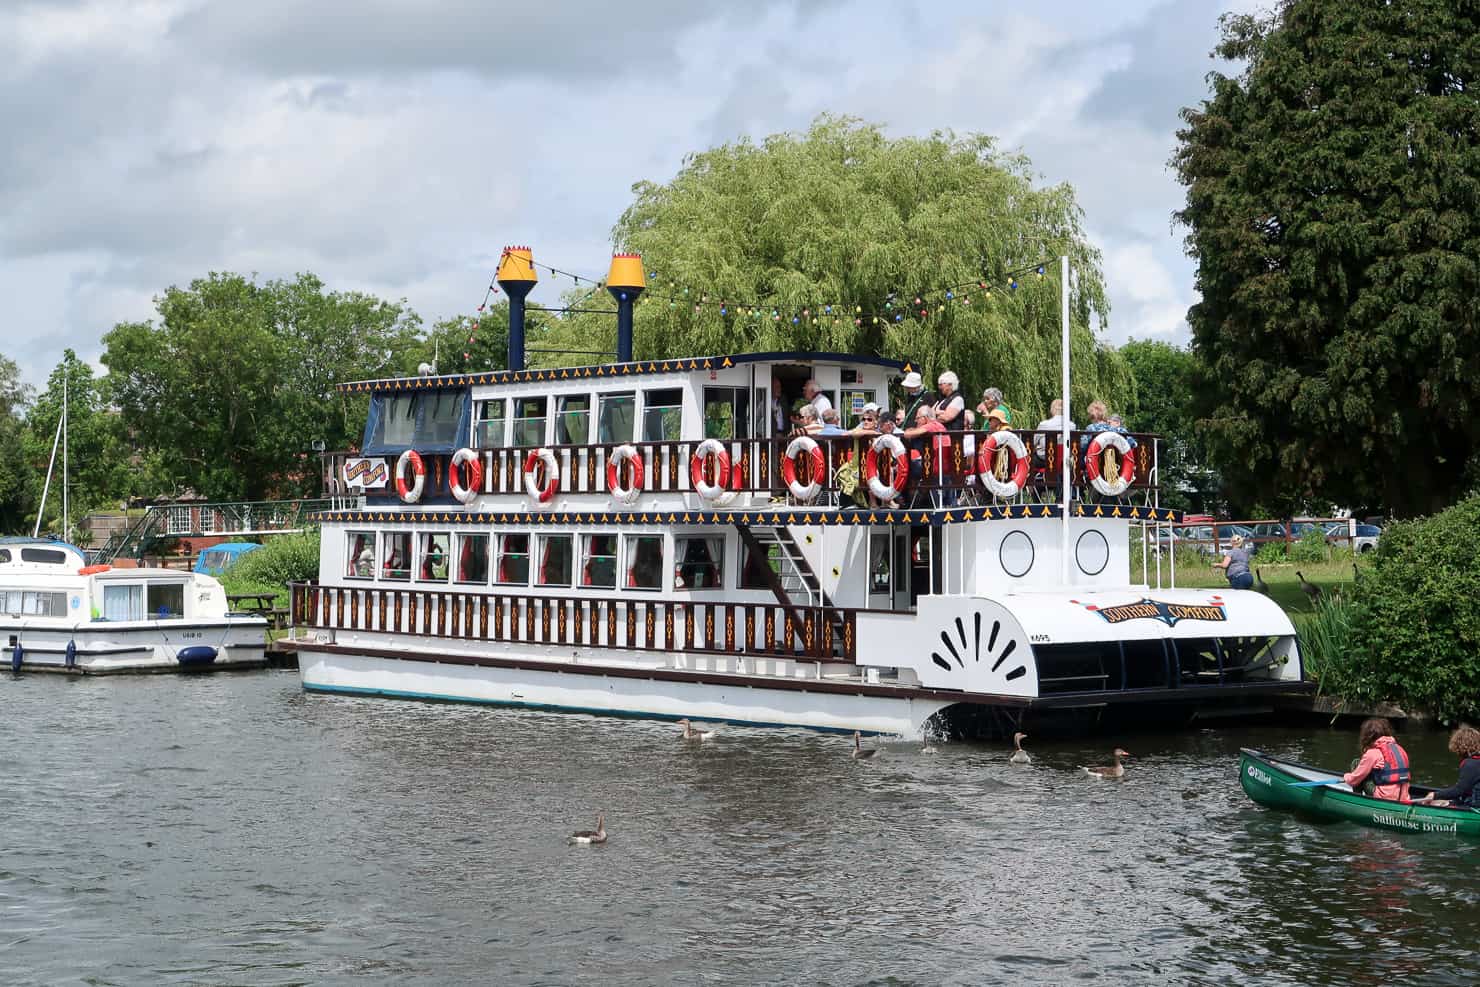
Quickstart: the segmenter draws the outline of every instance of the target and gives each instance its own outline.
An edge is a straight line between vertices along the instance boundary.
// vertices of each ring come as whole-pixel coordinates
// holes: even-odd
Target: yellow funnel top
[[[515,282],[537,282],[538,278],[532,263],[532,252],[529,246],[507,246],[502,255],[496,274],[496,280],[500,282],[508,281]]]
[[[606,283],[610,287],[618,288],[641,289],[646,288],[646,277],[639,253],[625,253],[613,255]]]

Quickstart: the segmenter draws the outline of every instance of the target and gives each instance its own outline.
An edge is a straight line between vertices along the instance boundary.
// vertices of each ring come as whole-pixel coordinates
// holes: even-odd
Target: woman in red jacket
[[[1358,791],[1364,782],[1370,780],[1374,786],[1372,793],[1376,798],[1406,803],[1412,802],[1409,796],[1410,767],[1407,753],[1394,739],[1392,725],[1384,718],[1368,718],[1361,726],[1359,736],[1362,753],[1354,769],[1343,776],[1343,781]]]

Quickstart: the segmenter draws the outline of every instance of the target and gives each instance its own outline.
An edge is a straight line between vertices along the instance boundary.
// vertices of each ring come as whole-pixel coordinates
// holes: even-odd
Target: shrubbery
[[[1290,544],[1286,553],[1288,560],[1295,563],[1311,563],[1327,561],[1329,548],[1323,531],[1316,527],[1306,529],[1300,539]]]
[[[1349,602],[1323,620],[1333,629],[1344,624],[1345,641],[1326,645],[1326,651],[1312,667],[1321,677],[1323,691],[1359,702],[1391,701],[1427,712],[1447,722],[1480,716],[1480,495],[1474,495],[1441,513],[1425,519],[1395,523],[1385,529],[1369,568],[1352,588]]]
[[[222,581],[228,588],[228,592],[252,592],[263,587],[280,589],[290,582],[317,579],[319,564],[319,533],[317,528],[311,528],[301,533],[275,536],[265,541],[262,547],[243,556],[222,576]]]

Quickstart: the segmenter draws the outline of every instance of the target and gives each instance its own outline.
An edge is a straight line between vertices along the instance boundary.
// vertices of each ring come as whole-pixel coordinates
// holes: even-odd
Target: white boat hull
[[[20,644],[20,671],[68,672],[82,674],[139,673],[196,670],[253,668],[265,666],[265,619],[247,617],[214,620],[89,622],[59,626],[43,619],[0,621],[0,639],[10,642],[0,660],[13,667],[16,643]],[[181,655],[190,648],[214,648],[214,658],[190,664]],[[73,646],[69,663],[68,644]]]
[[[599,666],[584,664],[579,670],[512,668],[407,660],[341,651],[327,652],[305,647],[298,655],[303,686],[308,691],[511,706],[613,715],[690,719],[762,726],[790,726],[821,730],[918,736],[931,716],[949,703],[924,699],[830,692],[768,686],[762,677],[743,685],[664,680],[624,674],[603,674]]]

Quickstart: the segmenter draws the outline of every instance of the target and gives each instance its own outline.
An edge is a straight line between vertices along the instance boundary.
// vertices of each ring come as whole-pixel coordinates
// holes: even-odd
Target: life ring
[[[887,502],[891,501],[903,491],[909,479],[909,458],[904,444],[895,434],[881,434],[874,439],[865,455],[864,474],[870,492],[876,499]],[[887,484],[880,478],[879,454],[886,451],[892,456],[893,474],[891,483]]]
[[[462,448],[453,453],[448,472],[448,481],[450,492],[455,499],[465,505],[471,503],[482,489],[484,473],[482,462],[478,454],[471,449]],[[468,473],[468,481],[466,486],[460,483],[462,467],[466,465]]]
[[[612,497],[622,503],[630,505],[638,499],[643,488],[644,480],[644,463],[638,450],[632,444],[624,444],[615,448],[607,459],[606,468],[607,488]],[[632,485],[624,487],[621,483],[624,468],[630,463],[632,467]]]
[[[788,445],[781,464],[782,475],[792,495],[802,502],[811,502],[820,494],[827,473],[825,457],[818,443],[808,435],[795,437]],[[811,461],[810,482],[804,483],[799,480],[797,458],[804,455]]]
[[[395,485],[398,494],[404,503],[415,503],[419,501],[425,484],[425,465],[418,452],[412,449],[407,449],[398,457],[395,473]],[[406,479],[406,467],[409,462],[411,467],[413,482],[408,486]]]
[[[108,564],[95,564],[82,567],[78,570],[78,574],[86,576],[108,571],[113,567]]]
[[[559,488],[559,465],[554,453],[546,447],[530,450],[523,465],[523,476],[526,492],[533,502],[537,504],[547,503],[553,499]],[[543,487],[537,485],[535,469],[538,464],[544,467],[545,481]]]
[[[1005,499],[1015,497],[1023,488],[1027,480],[1029,468],[1029,459],[1026,447],[1021,438],[1015,431],[1003,429],[988,434],[977,454],[977,471],[985,487],[997,497]],[[998,452],[1006,450],[1012,458],[1010,473],[1008,479],[1001,479],[996,475],[995,464]]]
[[[1135,454],[1126,437],[1119,432],[1103,431],[1098,434],[1088,447],[1085,460],[1085,475],[1095,490],[1106,496],[1119,496],[1129,487],[1135,476]],[[1112,482],[1102,476],[1101,456],[1112,446],[1122,457],[1116,480]]]
[[[725,481],[732,476],[731,462],[728,451],[720,440],[708,437],[697,446],[691,458],[690,469],[691,485],[703,500],[723,506],[734,500],[735,491],[726,489]],[[712,483],[708,479],[711,460],[717,481]]]

